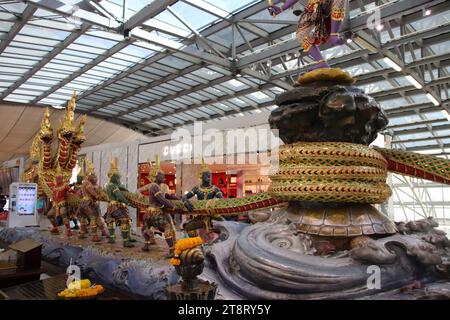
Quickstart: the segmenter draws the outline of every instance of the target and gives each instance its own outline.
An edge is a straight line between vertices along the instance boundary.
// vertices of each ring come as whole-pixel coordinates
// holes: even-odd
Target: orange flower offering
[[[186,238],[178,240],[175,245],[175,255],[179,255],[185,250],[189,249],[194,248],[204,243],[201,237],[193,237],[191,238]]]
[[[179,266],[181,264],[181,260],[178,258],[172,258],[171,260],[170,258],[170,263],[174,266]]]
[[[175,257],[170,260],[170,263],[174,266],[178,266],[181,264],[181,260],[177,257],[181,255],[183,251],[194,248],[204,243],[201,237],[193,237],[191,238],[186,238],[178,240],[175,245]]]
[[[58,293],[57,296],[60,298],[68,299],[81,298],[85,298],[94,297],[104,292],[104,287],[101,285],[95,285],[87,287],[87,288],[83,286],[78,289],[71,287],[64,290]]]

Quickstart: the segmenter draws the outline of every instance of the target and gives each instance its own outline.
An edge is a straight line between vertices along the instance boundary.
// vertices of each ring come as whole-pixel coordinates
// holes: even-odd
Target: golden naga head
[[[53,129],[50,120],[50,113],[49,108],[46,108],[44,112],[44,116],[41,123],[40,129],[35,139],[38,141],[39,140],[44,143],[47,144],[51,143],[53,139]]]
[[[40,145],[40,136],[38,133],[34,138],[32,144],[30,148],[30,158],[33,160],[37,160],[41,158],[42,157]]]
[[[81,145],[86,139],[86,137],[84,131],[84,126],[86,122],[86,115],[82,115],[84,116],[81,116],[78,126],[75,132],[74,138],[73,138],[75,143],[77,143]]]
[[[110,166],[108,173],[108,177],[111,178],[113,175],[120,176],[120,173],[118,164],[118,160],[115,156],[111,161]]]
[[[53,129],[50,122],[50,112],[47,107],[44,112],[44,117],[43,117],[39,131],[34,138],[31,146],[30,153],[31,158],[37,160],[41,158],[41,151],[40,146],[41,142],[45,144],[50,144],[53,139]]]
[[[68,103],[64,117],[62,122],[59,128],[58,132],[63,138],[70,139],[74,133],[75,130],[74,125],[74,111],[76,107],[76,100],[77,96],[76,91],[74,91],[72,96]]]
[[[53,138],[53,129],[51,125],[50,118],[50,113],[49,108],[45,108],[44,116],[41,123],[40,132],[39,130],[40,139],[45,143],[50,143]]]
[[[165,172],[161,169],[160,160],[160,156],[157,154],[155,157],[155,165],[152,165],[152,164],[150,160],[148,162],[150,170],[149,169],[149,174],[148,176],[151,181],[154,181],[156,177],[158,174],[159,173],[165,174]]]
[[[76,107],[76,104],[77,92],[74,90],[71,98],[68,103],[67,110],[69,112],[74,112]]]

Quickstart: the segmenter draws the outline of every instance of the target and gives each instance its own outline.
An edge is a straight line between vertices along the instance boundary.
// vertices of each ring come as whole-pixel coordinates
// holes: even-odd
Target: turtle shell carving
[[[296,224],[300,232],[312,235],[331,237],[354,237],[364,235],[386,235],[393,234],[397,232],[396,226],[384,215],[371,205],[365,204],[359,205],[331,206],[326,207],[314,206],[292,206],[288,207],[289,219]]]

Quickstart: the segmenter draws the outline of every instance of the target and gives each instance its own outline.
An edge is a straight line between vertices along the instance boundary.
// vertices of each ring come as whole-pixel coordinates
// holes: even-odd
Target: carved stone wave
[[[443,277],[448,279],[448,273],[440,272],[439,267],[444,270],[449,254],[447,249],[439,248],[423,239],[424,235],[395,235],[376,240],[369,241],[349,251],[342,251],[326,257],[316,256],[309,236],[302,234],[281,214],[270,221],[249,226],[241,230],[228,222],[215,222],[215,227],[221,229],[223,241],[215,244],[206,253],[213,261],[221,279],[233,290],[244,297],[252,299],[339,299],[360,298],[407,285],[416,280],[427,282],[435,281]],[[366,283],[371,273],[368,268],[376,264],[381,270],[381,289],[369,289]]]

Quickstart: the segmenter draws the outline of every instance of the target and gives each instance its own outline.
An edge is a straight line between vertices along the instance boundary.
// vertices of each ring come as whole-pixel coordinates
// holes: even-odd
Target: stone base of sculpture
[[[437,283],[450,281],[450,250],[449,241],[441,231],[436,229],[437,224],[430,218],[407,224],[397,224],[403,234],[396,234],[378,239],[368,239],[351,249],[334,252],[328,255],[319,256],[311,236],[299,232],[298,225],[289,219],[289,214],[283,210],[268,221],[242,228],[228,222],[215,222],[215,226],[221,229],[221,241],[208,249],[207,256],[214,261],[214,265],[219,276],[228,288],[249,299],[362,299],[395,289],[406,288],[417,281],[421,283]]]

